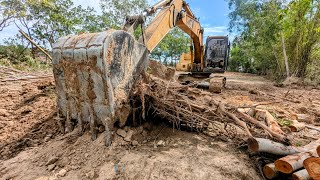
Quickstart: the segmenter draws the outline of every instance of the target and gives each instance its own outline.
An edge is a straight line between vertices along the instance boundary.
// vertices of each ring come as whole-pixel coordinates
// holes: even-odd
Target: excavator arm
[[[189,6],[185,1],[181,0],[164,0],[159,2],[153,6],[145,10],[145,12],[142,16],[127,17],[127,22],[124,29],[126,30],[130,29],[130,25],[132,29],[136,28],[138,23],[145,22],[141,20],[147,16],[153,15],[158,9],[162,9],[160,11],[148,26],[143,32],[143,36],[141,36],[140,41],[144,43],[149,51],[151,53],[161,41],[169,32],[173,28],[177,26],[186,33],[190,36],[193,42],[192,54],[193,66],[193,71],[199,71],[204,68],[203,57],[203,30],[199,22],[194,15],[191,10]]]

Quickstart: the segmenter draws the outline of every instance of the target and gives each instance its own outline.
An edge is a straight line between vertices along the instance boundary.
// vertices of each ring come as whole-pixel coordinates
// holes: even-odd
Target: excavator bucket
[[[110,145],[111,141],[111,134],[115,123],[118,122],[120,126],[124,125],[130,112],[129,99],[130,92],[136,81],[140,76],[141,72],[148,66],[148,51],[144,45],[138,42],[127,32],[120,30],[109,30],[104,32],[62,37],[53,45],[53,69],[56,85],[58,113],[58,119],[62,131],[67,132],[72,131],[75,126],[79,127],[80,132],[83,132],[85,124],[90,124],[90,129],[93,140],[97,138],[97,133],[99,129],[104,128],[105,132],[105,141],[106,145]]]

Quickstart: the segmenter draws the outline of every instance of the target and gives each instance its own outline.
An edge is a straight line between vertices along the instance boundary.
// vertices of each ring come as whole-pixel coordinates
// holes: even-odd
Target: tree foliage
[[[125,21],[126,16],[138,15],[138,14],[142,13],[144,9],[148,7],[148,5],[147,0],[116,0],[118,1],[112,0],[101,0],[100,3],[102,10],[103,14],[102,16],[104,17],[103,20],[106,25],[111,28],[117,29],[121,28]]]
[[[185,33],[181,30],[176,27],[166,35],[166,36],[158,45],[153,51],[151,55],[152,58],[156,59],[165,64],[168,64],[173,65],[174,63],[175,62],[179,60],[181,54],[189,51],[189,47],[188,45],[190,42],[189,37],[187,37]]]
[[[148,7],[148,3],[147,0],[121,0],[117,1],[111,0],[100,0],[102,14],[98,14],[92,7],[84,8],[80,6],[75,6],[72,0],[2,0],[0,8],[1,17],[0,18],[0,23],[5,22],[0,25],[0,30],[11,24],[12,24],[25,31],[28,36],[38,44],[50,49],[54,43],[60,37],[71,34],[75,34],[85,32],[99,32],[108,28],[119,29],[124,25],[126,16],[131,15],[137,15],[143,12],[144,9]],[[183,52],[187,52],[188,48],[187,44],[189,43],[188,37],[180,30],[175,28],[162,40],[154,51],[151,56],[165,63],[176,61]],[[19,51],[25,49],[30,49],[32,53],[32,57],[35,58],[34,48],[31,43],[21,43],[21,35],[18,34],[6,42],[7,46],[14,50],[17,56],[25,55]],[[141,34],[141,28],[138,28],[134,35],[138,38]],[[14,59],[15,56],[10,55],[10,59]],[[9,20],[5,20],[7,16]],[[5,53],[8,51],[2,51]]]
[[[295,0],[288,2],[281,0],[268,0],[264,1],[256,0],[229,0],[229,6],[232,11],[229,15],[230,19],[230,30],[237,33],[236,39],[233,43],[231,62],[233,70],[242,70],[246,72],[254,72],[262,74],[271,74],[277,77],[285,77],[285,71],[284,56],[281,41],[281,33],[284,36],[286,53],[288,57],[290,74],[299,77],[306,77],[308,66],[313,63],[316,49],[315,46],[319,43],[320,11],[320,2],[313,0]]]

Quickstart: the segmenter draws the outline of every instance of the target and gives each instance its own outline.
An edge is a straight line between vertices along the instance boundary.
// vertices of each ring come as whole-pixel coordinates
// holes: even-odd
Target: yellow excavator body
[[[176,68],[177,71],[190,72],[192,67],[192,57],[191,53],[183,53],[182,55],[181,53],[180,59],[181,60],[177,63]]]

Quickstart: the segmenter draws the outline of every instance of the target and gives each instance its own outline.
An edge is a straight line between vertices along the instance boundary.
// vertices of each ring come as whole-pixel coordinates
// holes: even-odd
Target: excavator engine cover
[[[98,33],[93,33],[62,37],[53,45],[53,71],[56,84],[58,112],[58,119],[62,131],[69,132],[77,125],[81,133],[83,132],[85,124],[89,124],[93,140],[97,138],[98,127],[103,127],[105,131],[105,141],[106,145],[110,145],[111,141],[111,136],[114,124],[118,122],[120,126],[124,126],[130,111],[129,98],[130,92],[136,81],[140,77],[141,73],[146,67],[148,63],[148,51],[144,45],[138,42],[127,32],[120,30],[110,30]]]

